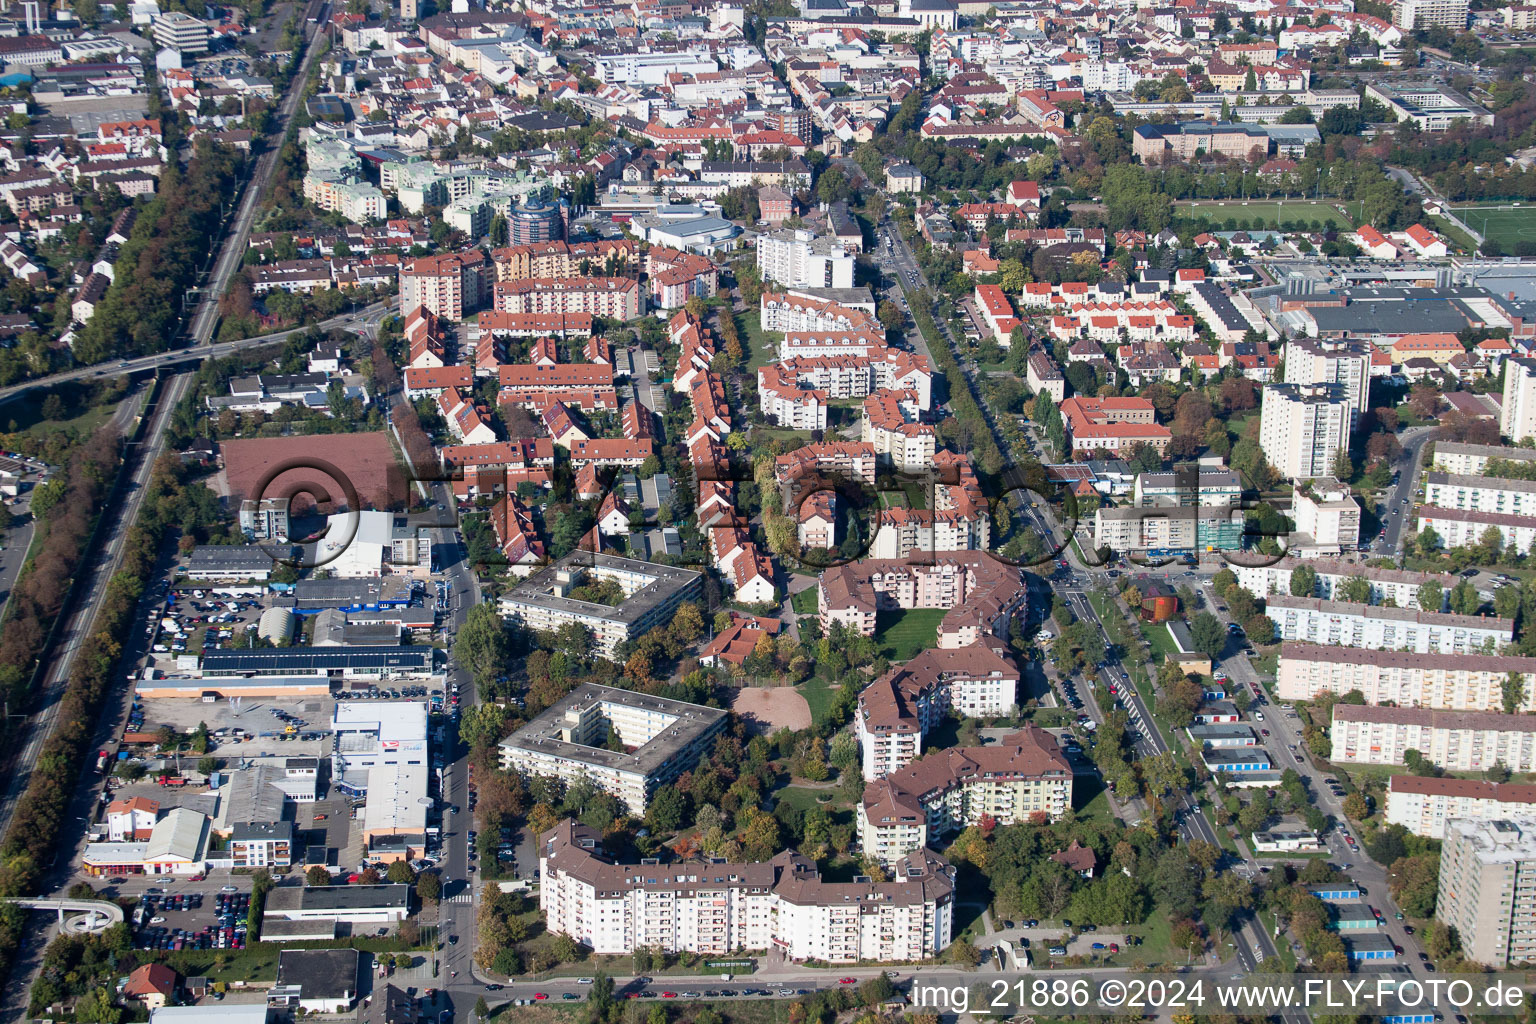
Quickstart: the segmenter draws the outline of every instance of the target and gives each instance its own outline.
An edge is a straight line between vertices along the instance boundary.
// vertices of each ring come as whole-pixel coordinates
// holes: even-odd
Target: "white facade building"
[[[1505,380],[1500,425],[1500,433],[1510,441],[1516,443],[1536,435],[1536,359],[1525,357],[1512,357],[1506,361]]]
[[[548,931],[569,936],[600,954],[628,954],[641,945],[665,951],[728,955],[740,950],[777,950],[793,962],[814,959],[830,963],[924,960],[950,945],[953,924],[954,872],[944,859],[924,849],[894,863],[891,882],[824,883],[811,860],[787,850],[765,863],[728,863],[723,860],[619,863],[605,856],[599,832],[567,820],[539,838],[540,905]]]
[[[1513,622],[1508,619],[1458,615],[1401,608],[1391,608],[1276,595],[1268,600],[1266,612],[1275,625],[1279,639],[1342,646],[1446,654],[1493,653],[1513,640]]]
[[[1388,779],[1386,809],[1387,823],[1401,825],[1413,834],[1438,840],[1445,838],[1447,824],[1454,819],[1488,821],[1512,817],[1536,816],[1536,786],[1447,777],[1429,777],[1395,773]]]
[[[1281,383],[1264,385],[1261,403],[1260,445],[1268,463],[1287,479],[1300,480],[1332,475],[1336,453],[1349,448],[1351,433],[1350,404],[1341,385],[1333,384],[1298,385]]]
[[[1277,692],[1280,700],[1311,700],[1324,691],[1340,695],[1358,689],[1368,704],[1394,704],[1399,707],[1488,711],[1503,711],[1506,682],[1512,675],[1519,680],[1523,695],[1517,706],[1521,713],[1536,711],[1536,658],[1495,655],[1426,654],[1297,643],[1283,644],[1277,672]]]
[[[784,229],[760,236],[757,242],[756,256],[758,268],[763,279],[790,288],[853,288],[855,255],[834,239],[820,238],[812,232],[801,229]]]
[[[1405,764],[1404,754],[1411,749],[1448,771],[1485,771],[1500,763],[1517,774],[1536,770],[1536,717],[1498,712],[1451,711],[1383,706],[1359,706],[1339,703],[1334,706],[1330,734],[1333,749],[1329,759],[1336,763],[1397,766]]]

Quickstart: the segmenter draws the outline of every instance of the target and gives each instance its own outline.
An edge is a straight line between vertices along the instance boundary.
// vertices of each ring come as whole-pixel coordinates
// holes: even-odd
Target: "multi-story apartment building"
[[[1431,472],[1425,477],[1425,505],[1446,509],[1469,510],[1488,513],[1499,513],[1525,517],[1536,516],[1536,481],[1510,479]]]
[[[1260,445],[1269,464],[1286,478],[1296,480],[1330,476],[1338,452],[1349,448],[1351,432],[1350,407],[1342,386],[1337,384],[1302,385],[1281,383],[1264,385],[1261,403]]]
[[[1010,619],[1026,607],[1027,591],[1022,570],[1003,563],[983,552],[969,551],[935,555],[926,561],[867,559],[823,571],[818,582],[819,617],[824,631],[837,621],[866,635],[874,634],[877,609],[941,608],[950,610],[939,625],[938,646],[943,649],[963,648],[991,636],[1006,636]]]
[[[797,294],[765,291],[760,298],[760,313],[761,325],[764,330],[787,332],[839,331],[879,331],[880,327],[871,310],[853,308],[828,301]]]
[[[1447,823],[1441,853],[1436,918],[1458,930],[1465,959],[1497,969],[1514,964],[1536,961],[1536,818],[1481,820],[1453,819]]]
[[[287,500],[275,498],[242,499],[238,515],[240,529],[250,540],[268,540],[287,541],[289,533],[289,504]]]
[[[1339,763],[1383,765],[1402,765],[1404,752],[1412,749],[1448,771],[1483,771],[1501,763],[1515,773],[1536,771],[1536,717],[1498,712],[1452,711],[1384,706],[1360,706],[1336,703],[1331,723],[1332,761]]]
[[[1243,512],[1239,508],[1223,506],[1159,506],[1147,507],[1100,507],[1094,513],[1094,544],[1118,552],[1178,552],[1236,550],[1242,547],[1245,527]]]
[[[600,277],[576,277],[572,278],[535,278],[495,282],[494,303],[497,310],[513,313],[587,313],[605,318],[627,320],[634,319],[644,310],[638,281],[628,278]]]
[[[278,822],[252,822],[235,824],[228,841],[227,850],[235,868],[285,868],[291,866],[295,840],[295,823],[290,821]]]
[[[883,863],[893,863],[909,853],[980,820],[984,814],[1004,825],[1022,821],[1039,812],[1054,820],[1072,805],[1073,770],[1052,736],[1033,725],[1002,739],[997,745],[948,749],[934,753],[868,784],[858,809],[858,828],[863,853]]]
[[[464,252],[417,258],[402,265],[399,276],[400,308],[406,311],[421,306],[434,315],[452,321],[457,321],[478,310],[485,302],[489,294],[492,269],[484,254],[476,249]]]
[[[1433,27],[1443,27],[1458,33],[1467,27],[1470,7],[1468,0],[1396,0],[1392,6],[1393,24],[1403,31],[1421,30]]]
[[[862,404],[861,440],[871,444],[880,459],[903,472],[919,472],[932,467],[937,446],[936,431],[932,424],[920,422],[919,394],[915,391],[905,389],[897,391],[878,391],[868,396]]]
[[[1536,358],[1522,357],[1512,357],[1506,361],[1505,378],[1500,423],[1500,433],[1509,441],[1517,443],[1536,435]]]
[[[818,237],[814,232],[801,229],[783,229],[762,235],[757,241],[756,256],[758,269],[764,281],[770,281],[789,288],[853,288],[855,256],[835,239]]]
[[[1300,567],[1310,568],[1318,580],[1311,596],[1331,601],[1339,599],[1341,585],[1350,580],[1362,580],[1369,588],[1368,604],[1378,605],[1390,603],[1399,607],[1416,606],[1419,590],[1426,583],[1442,583],[1443,575],[1372,567],[1367,565],[1342,563],[1334,559],[1308,559],[1288,556],[1275,563],[1266,565],[1245,565],[1233,563],[1228,566],[1236,576],[1239,584],[1257,596],[1264,597],[1273,594],[1290,594],[1293,572]],[[1447,610],[1449,598],[1447,589],[1442,595],[1441,611]]]
[[[1037,349],[1031,351],[1026,361],[1026,382],[1033,393],[1046,393],[1058,404],[1065,400],[1066,379],[1063,372],[1053,359],[1043,351]]]
[[[1419,533],[1431,528],[1444,548],[1469,547],[1480,544],[1490,529],[1496,530],[1499,536],[1498,546],[1502,548],[1513,544],[1518,551],[1527,552],[1536,541],[1536,516],[1438,507],[1431,505],[1421,505],[1415,511],[1416,528]]]
[[[611,659],[618,645],[670,622],[679,605],[702,595],[702,576],[699,572],[605,554],[577,551],[537,572],[499,598],[498,609],[504,618],[520,620],[528,629],[553,631],[569,623],[579,623],[592,631],[596,652]],[[617,581],[626,596],[616,607],[578,599],[569,594],[587,578]]]
[[[1406,649],[1419,654],[1460,654],[1493,653],[1513,641],[1513,622],[1509,619],[1421,611],[1416,608],[1395,608],[1337,602],[1325,602],[1317,598],[1274,595],[1267,602],[1266,612],[1275,625],[1278,639],[1384,650]]]
[[[1286,341],[1284,355],[1284,382],[1298,385],[1339,384],[1349,408],[1351,425],[1356,425],[1369,399],[1369,382],[1372,359],[1371,345],[1364,340],[1299,338]]]
[[[1019,670],[1008,658],[980,644],[952,650],[929,649],[904,665],[890,670],[861,691],[855,718],[855,736],[859,740],[865,780],[877,779],[908,766],[922,751],[922,738],[952,711],[966,717],[1009,715],[1015,710]]]
[[[624,863],[606,856],[599,831],[567,820],[539,837],[540,906],[549,932],[569,936],[600,954],[627,954],[642,946],[669,953],[686,952],[723,955],[742,950],[777,950],[790,960],[841,963],[925,960],[944,950],[952,939],[955,872],[943,858],[925,849],[893,861],[891,882],[824,882],[812,861],[788,850],[763,863],[730,863],[720,860]]]
[[[725,728],[727,715],[718,709],[592,684],[582,685],[501,742],[499,751],[501,767],[530,776],[560,779],[569,785],[586,780],[621,800],[635,815],[642,815],[655,790],[691,768],[711,751],[715,739]],[[616,736],[620,749],[610,749],[609,742]]]
[[[1536,449],[1508,446],[1483,445],[1448,441],[1435,441],[1431,465],[1434,470],[1452,475],[1473,476],[1486,475],[1490,463],[1499,461],[1525,465],[1536,463]]]
[[[1358,689],[1368,704],[1394,704],[1400,707],[1494,711],[1503,710],[1506,679],[1517,678],[1523,695],[1517,709],[1525,714],[1536,710],[1536,658],[1495,655],[1427,654],[1398,651],[1372,650],[1307,643],[1287,643],[1282,646],[1277,675],[1277,690],[1280,700],[1311,700],[1324,691],[1340,695]]]
[[[1292,515],[1296,528],[1287,538],[1287,549],[1302,557],[1321,555],[1334,555],[1357,548],[1360,540],[1361,506],[1347,486],[1329,476],[1303,481],[1297,481],[1293,490]]]
[[[1395,774],[1388,777],[1386,808],[1387,823],[1400,825],[1417,835],[1438,840],[1446,838],[1446,826],[1453,818],[1486,821],[1512,817],[1536,817],[1536,786],[1449,777],[1430,777],[1407,774]]]
[[[1192,463],[1178,466],[1171,472],[1141,473],[1137,475],[1133,492],[1133,504],[1139,507],[1200,507],[1223,508],[1239,504],[1243,489],[1242,482],[1237,473],[1225,468],[1201,466]]]
[[[877,459],[873,446],[866,442],[824,442],[806,446],[788,454],[775,457],[775,477],[782,486],[813,474],[839,475],[872,486],[876,482]]]

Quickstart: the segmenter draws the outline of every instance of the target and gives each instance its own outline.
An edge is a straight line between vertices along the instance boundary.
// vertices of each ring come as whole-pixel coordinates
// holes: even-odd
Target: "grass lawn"
[[[796,688],[806,700],[814,721],[823,718],[828,710],[836,692],[832,683],[818,675],[814,675]]]
[[[760,310],[750,309],[736,316],[748,348],[748,358],[747,369],[754,372],[759,368],[777,360],[777,345],[783,336],[781,332],[766,332],[761,326]]]
[[[1281,222],[1300,220],[1310,222],[1315,220],[1341,228],[1353,228],[1359,217],[1359,203],[1338,203],[1326,201],[1246,201],[1234,199],[1199,201],[1176,203],[1176,207],[1194,217],[1204,216],[1210,220],[1215,228],[1220,229],[1228,217],[1250,222],[1261,220],[1269,227],[1278,227]],[[1353,209],[1353,216],[1347,216],[1339,211],[1338,205]]]
[[[908,508],[924,510],[928,508],[929,487],[917,481],[908,479],[902,483],[902,488],[906,498]]]
[[[903,611],[877,611],[877,623],[874,638],[880,648],[880,654],[893,662],[903,662],[911,659],[923,650],[937,646],[937,633],[939,624],[947,613],[946,609],[914,609]]]
[[[7,432],[20,432],[35,436],[44,433],[63,429],[72,430],[81,436],[88,436],[113,416],[120,403],[90,406],[78,410],[75,415],[64,419],[48,420],[41,417],[40,402],[12,402],[3,409],[7,420]]]
[[[1435,230],[1446,236],[1455,246],[1469,253],[1477,252],[1477,244],[1461,229],[1442,216],[1433,216],[1428,218]]]
[[[791,605],[794,612],[799,615],[815,615],[818,611],[818,605],[817,588],[811,587],[791,595]]]
[[[1175,657],[1177,653],[1172,637],[1164,623],[1153,623],[1141,627],[1143,634],[1148,641],[1152,650],[1154,663],[1160,664],[1165,660]]]
[[[1536,242],[1536,206],[1515,207],[1509,204],[1497,204],[1479,205],[1453,206],[1457,216],[1475,230],[1500,243],[1507,251],[1511,251],[1517,242]]]
[[[909,508],[908,499],[903,492],[886,490],[877,492],[881,507],[886,509],[893,508]]]

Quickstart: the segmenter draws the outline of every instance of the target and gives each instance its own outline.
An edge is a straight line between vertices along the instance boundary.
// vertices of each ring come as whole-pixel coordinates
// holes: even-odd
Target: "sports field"
[[[1521,242],[1536,243],[1536,205],[1489,204],[1453,207],[1455,214],[1476,231],[1498,242],[1508,253],[1512,253],[1515,245]]]
[[[1179,212],[1194,219],[1205,217],[1218,230],[1225,228],[1225,222],[1229,219],[1247,223],[1250,229],[1256,226],[1274,228],[1290,222],[1305,222],[1310,226],[1313,221],[1343,229],[1352,229],[1357,223],[1359,201],[1343,202],[1294,200],[1280,201],[1248,201],[1231,199],[1227,200],[1200,200],[1175,203]],[[1341,212],[1340,206],[1351,212]]]

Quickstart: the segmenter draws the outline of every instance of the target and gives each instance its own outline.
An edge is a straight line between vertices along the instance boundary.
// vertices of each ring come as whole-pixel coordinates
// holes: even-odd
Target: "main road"
[[[1115,656],[1102,622],[1082,591],[1081,584],[1061,588],[1067,601],[1079,618],[1092,623],[1104,638],[1106,649],[1112,652],[1106,659],[1104,671],[1117,685],[1133,724],[1139,727],[1135,748],[1140,755],[1165,753],[1169,746],[1135,688],[1129,682],[1128,672]],[[1238,922],[1234,935],[1237,959],[1247,971],[1253,971],[1264,960],[1278,955],[1275,944],[1256,917],[1250,916]],[[932,291],[924,272],[900,233],[886,224],[884,235],[891,239],[893,255],[898,271],[910,285]],[[1215,830],[1198,805],[1185,794],[1180,794],[1177,809],[1181,832],[1188,838],[1199,838],[1219,846]],[[936,322],[965,377],[964,382],[951,382],[952,387],[958,383],[967,388],[981,405],[984,400],[974,382],[963,354],[957,350],[946,324]],[[1291,1009],[1280,1015],[1287,1024],[1304,1024],[1311,1018],[1301,1009]],[[1056,532],[1043,509],[1029,517],[1054,537]],[[983,408],[994,437],[1006,459],[1008,450],[992,421],[990,410]],[[1086,569],[1073,568],[1070,579],[1077,581]],[[1071,538],[1063,535],[1059,541],[1065,545]]]

